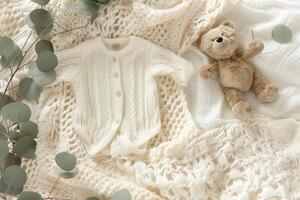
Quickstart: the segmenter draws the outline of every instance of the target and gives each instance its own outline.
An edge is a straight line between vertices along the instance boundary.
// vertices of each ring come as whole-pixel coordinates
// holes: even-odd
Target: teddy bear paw
[[[240,102],[236,104],[235,104],[232,109],[234,114],[237,118],[243,118],[247,116],[251,111],[251,109],[250,105],[246,102]]]
[[[209,66],[205,66],[200,70],[200,74],[202,78],[207,79],[211,77],[216,75],[216,72],[214,68]]]
[[[201,70],[200,72],[200,76],[205,79],[207,79],[211,77],[212,75],[212,73],[210,71],[206,70]]]
[[[259,100],[265,103],[270,103],[276,100],[276,99],[278,95],[278,90],[279,90],[277,86],[270,84],[266,85],[265,87],[258,96]]]
[[[250,50],[256,53],[261,53],[263,51],[264,47],[264,46],[263,42],[262,42],[258,40],[256,40],[252,41],[249,45],[249,49],[252,49]]]

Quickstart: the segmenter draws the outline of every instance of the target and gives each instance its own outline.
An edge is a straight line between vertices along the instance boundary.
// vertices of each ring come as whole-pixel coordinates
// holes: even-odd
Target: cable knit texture
[[[47,198],[59,173],[54,160],[56,154],[63,151],[67,151],[77,156],[79,173],[73,179],[60,179],[52,195],[62,199],[82,200],[90,196],[101,195],[108,197],[120,189],[127,188],[135,200],[166,199],[182,200],[257,199],[287,199],[296,200],[300,198],[299,148],[295,145],[299,143],[299,123],[292,120],[274,120],[261,117],[242,122],[237,121],[215,129],[207,131],[200,129],[194,122],[190,114],[182,87],[177,84],[172,76],[164,75],[157,78],[157,89],[159,96],[161,123],[161,131],[151,139],[147,146],[147,150],[144,155],[130,156],[126,158],[106,156],[100,160],[91,158],[88,154],[78,134],[74,133],[74,121],[77,102],[72,84],[65,82],[60,82],[44,90],[38,103],[36,119],[39,124],[40,133],[38,137],[37,156],[35,160],[24,160],[23,164],[29,176],[25,189],[37,191]],[[219,0],[181,0],[157,0],[133,1],[133,6],[124,6],[117,0],[101,8],[97,19],[84,30],[77,30],[53,38],[56,49],[60,50],[68,47],[75,46],[83,41],[98,35],[109,38],[124,37],[131,35],[139,36],[178,53],[187,48],[200,34],[211,26],[223,9],[230,2]],[[58,17],[59,23],[68,29],[85,25],[90,18],[68,13]],[[69,1],[58,1],[58,10],[63,10],[73,4]],[[139,96],[144,94],[134,93]]]
[[[76,109],[74,123],[75,132],[79,135],[91,157],[95,158],[103,154],[103,149],[113,140],[109,154],[114,156],[136,154],[144,154],[145,150],[142,146],[146,147],[149,140],[155,136],[161,129],[158,95],[155,77],[159,75],[170,75],[180,86],[185,86],[193,73],[193,67],[191,63],[169,51],[151,43],[143,39],[132,36],[127,38],[111,39],[105,39],[98,37],[84,42],[73,48],[61,51],[56,53],[58,58],[59,64],[57,70],[57,82],[62,81],[70,81],[75,89]]]

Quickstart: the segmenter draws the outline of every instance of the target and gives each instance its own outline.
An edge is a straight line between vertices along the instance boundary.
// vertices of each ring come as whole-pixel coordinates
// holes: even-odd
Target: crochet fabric
[[[29,176],[26,189],[40,192],[45,196],[49,195],[58,176],[59,170],[54,161],[55,154],[65,151],[75,154],[78,160],[78,175],[71,179],[59,179],[54,191],[51,195],[63,199],[81,200],[94,195],[109,197],[115,192],[126,187],[134,198],[138,200],[157,199],[181,199],[185,200],[220,199],[300,199],[300,192],[299,149],[292,143],[295,132],[296,122],[289,120],[274,120],[263,118],[258,118],[243,122],[236,122],[208,131],[201,130],[194,122],[189,112],[183,90],[168,76],[163,76],[157,79],[159,95],[162,130],[157,136],[150,141],[146,155],[121,159],[106,157],[99,160],[93,160],[89,157],[78,135],[74,134],[72,124],[75,106],[74,92],[70,83],[62,82],[44,90],[38,104],[36,118],[39,124],[40,132],[38,137],[37,156],[36,160],[24,160],[24,164]],[[100,34],[105,37],[116,37],[127,36],[131,34],[139,36],[178,53],[182,52],[189,47],[191,43],[197,39],[199,34],[209,28],[229,2],[218,0],[207,1],[203,0],[156,0],[151,1],[134,1],[133,6],[124,6],[118,1],[112,1],[111,5],[101,8],[96,22],[84,29],[61,35],[53,38],[56,49],[62,49],[72,46]],[[66,14],[58,18],[59,24],[69,29],[86,24],[89,19],[75,14]],[[60,10],[72,5],[72,2],[63,3],[59,1],[55,10]],[[26,31],[21,29],[10,32],[18,38]],[[12,9],[5,7],[0,12],[13,13]],[[8,14],[7,18],[11,17],[11,23],[18,23],[13,20],[12,15]],[[277,126],[278,135],[274,133],[273,128]],[[30,7],[24,4],[24,9]]]

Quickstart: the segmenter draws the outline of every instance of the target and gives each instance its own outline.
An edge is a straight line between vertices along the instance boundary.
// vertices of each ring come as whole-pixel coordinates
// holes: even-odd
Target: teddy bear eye
[[[225,33],[222,33],[222,36],[225,36]]]

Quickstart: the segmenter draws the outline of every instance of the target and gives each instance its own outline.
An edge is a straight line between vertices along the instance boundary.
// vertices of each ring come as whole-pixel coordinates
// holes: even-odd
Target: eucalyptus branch
[[[29,35],[23,45],[22,49],[21,50],[23,51],[32,34],[33,32],[33,28],[32,28]]]
[[[3,97],[6,93],[10,84],[12,81],[14,77],[20,68],[21,65],[26,56],[30,50],[36,43],[40,38],[41,37],[37,37],[34,41],[25,52],[21,59],[20,63],[18,64],[17,68],[13,73],[8,82],[3,93],[3,95],[0,100],[0,104],[3,100]],[[52,23],[49,23],[46,27],[41,33],[41,34],[46,30],[47,30]],[[32,32],[31,32],[30,36],[28,38],[31,36]],[[26,46],[26,45],[27,44],[23,45]]]
[[[3,100],[3,98],[6,93],[7,92],[10,85],[13,80],[13,79],[16,74],[24,65],[22,65],[22,63],[26,56],[30,50],[36,43],[40,38],[40,36],[38,36],[35,40],[29,47],[25,52],[21,59],[21,60],[17,67],[15,71],[12,71],[11,76],[6,86],[2,96],[0,99],[0,104]],[[79,27],[68,30],[62,31],[63,32],[54,33],[52,36],[65,33],[70,32],[74,30],[85,28],[89,25],[87,23],[86,25]],[[34,28],[32,28],[30,33],[25,42],[22,48],[22,52],[23,51],[31,36]],[[41,33],[42,34],[50,27],[52,23],[56,23],[54,21],[53,22],[48,24],[46,27]],[[63,11],[70,9],[68,8]],[[63,14],[63,13],[64,12],[60,13]],[[15,63],[14,61],[14,63],[13,66]],[[59,14],[58,16],[60,16]],[[15,60],[16,62],[16,59]]]
[[[58,23],[54,21],[53,21],[55,24],[65,31],[70,31]],[[73,34],[72,31],[71,34]],[[77,35],[75,34],[74,34],[75,36]],[[55,33],[54,34],[55,36]]]
[[[62,11],[59,11],[56,16],[52,15],[46,10],[48,2],[41,0],[35,0],[34,2],[40,5],[38,8],[43,9],[46,14],[44,15],[38,12],[41,10],[35,10],[37,15],[29,16],[34,25],[24,43],[21,49],[18,46],[16,52],[13,51],[16,49],[11,49],[9,56],[8,64],[5,63],[5,67],[10,69],[11,75],[4,90],[3,94],[0,99],[1,104],[8,96],[5,94],[20,85],[20,92],[24,98],[34,100],[32,97],[37,98],[37,95],[31,96],[30,92],[26,94],[26,92],[32,83],[30,81],[27,89],[25,87],[28,82],[28,78],[22,80],[19,85],[13,85],[14,78],[19,70],[36,60],[36,56],[27,56],[36,43],[40,43],[36,47],[36,51],[38,56],[36,68],[33,70],[40,70],[42,75],[48,75],[55,80],[55,76],[50,76],[49,74],[53,75],[53,73],[46,74],[47,71],[52,72],[56,66],[46,67],[43,66],[46,62],[52,58],[56,58],[53,49],[53,44],[43,36],[51,37],[70,32],[75,35],[79,32],[72,33],[72,31],[88,27],[89,22],[85,25],[68,30],[53,19],[62,15],[66,15],[66,11],[72,8],[67,8]],[[30,109],[25,103],[19,102],[14,102],[7,105],[2,110],[3,124],[6,123],[5,132],[1,132],[0,135],[4,135],[6,138],[7,147],[9,150],[6,156],[9,155],[9,165],[17,165],[21,162],[21,158],[26,158],[27,155],[23,155],[18,145],[22,145],[21,139],[17,139],[17,137],[11,137],[16,132],[26,136],[26,128],[28,132],[28,127],[35,125],[29,129],[30,131],[34,130],[31,136],[30,140],[36,142],[37,129],[38,125],[32,121],[30,121],[31,113],[29,113]],[[75,155],[65,152],[60,152],[55,159],[57,165],[63,170],[68,171],[69,164],[73,165],[72,169],[74,169],[76,165],[76,159]],[[72,200],[70,199],[63,199],[51,197],[59,185],[60,179],[64,177],[62,173],[56,179],[47,198],[42,198],[41,195],[36,192],[31,192],[40,196],[40,199],[49,200]],[[30,80],[39,87],[38,84],[43,85],[43,81],[48,82],[50,79],[41,80],[43,79],[34,79],[40,75],[37,73],[29,74],[32,76]],[[98,9],[101,4],[90,0],[85,0],[86,3],[96,4],[92,10],[93,12]],[[14,170],[26,173],[25,170],[20,166],[8,166],[11,167],[18,167]],[[44,17],[48,24],[45,28],[39,21]],[[36,143],[30,146],[31,150],[35,151]],[[56,24],[58,28],[54,33],[53,28],[53,24]],[[58,1],[51,7],[60,10],[57,7]],[[37,37],[32,35],[35,30],[37,33]],[[0,30],[0,33],[6,37],[5,33]],[[24,108],[27,108],[29,114],[26,113]],[[9,174],[12,172],[7,169],[7,173]],[[8,37],[3,39],[9,41]],[[87,151],[85,146],[83,144],[85,151]],[[4,199],[8,198],[5,194]],[[71,175],[76,175],[77,172],[73,174]],[[23,181],[18,181],[22,184]],[[7,99],[10,100],[11,96]],[[24,114],[24,116],[18,114]],[[25,193],[30,191],[24,191]],[[28,196],[31,193],[27,193]],[[30,45],[29,41],[32,42]],[[21,196],[23,192],[19,195]]]
[[[54,191],[55,189],[55,188],[59,182],[61,175],[59,175],[56,180],[51,190],[51,191],[46,199],[49,199]]]
[[[0,103],[2,103],[4,95],[5,95],[8,89],[8,88],[14,77],[20,68],[20,67],[22,64],[22,63],[26,56],[29,51],[37,41],[37,39],[36,39],[25,52],[21,59],[21,60],[16,69],[14,72],[12,72],[11,76],[7,84],[7,86],[6,86],[2,96],[0,100]],[[33,30],[33,27],[29,35],[24,43],[23,48],[22,46],[22,51],[23,51],[32,34]],[[17,58],[16,58],[13,64],[13,67],[15,63],[17,59]],[[11,68],[12,70],[12,67]]]
[[[2,132],[0,132],[0,134],[6,137],[7,139],[7,135]]]
[[[68,30],[67,30],[60,32],[55,33],[51,36],[53,36],[65,33],[80,29],[85,28],[89,25],[88,24],[86,25],[85,25],[78,27]]]
[[[4,71],[5,69],[6,68],[2,68],[0,71],[0,73]]]
[[[3,36],[7,36],[6,35],[4,32],[0,30],[0,32]]]
[[[7,86],[6,86],[2,96],[0,100],[0,103],[2,103],[4,95],[5,95],[8,89],[8,88],[17,72],[18,72],[19,68],[19,67],[21,64],[21,63],[25,57],[28,52],[27,50],[22,58],[20,63],[17,68],[13,73],[10,78],[7,84]]]

